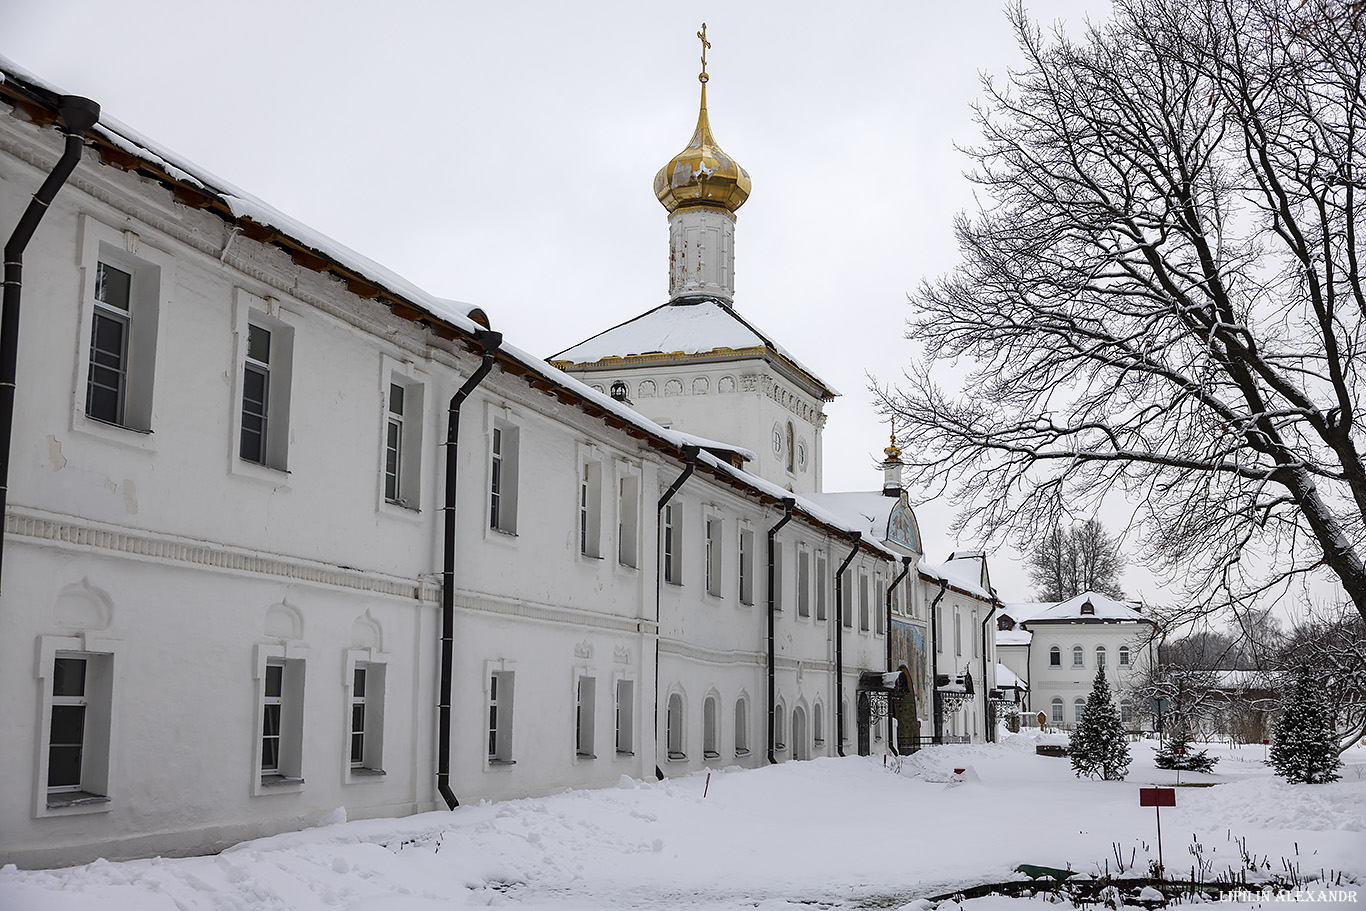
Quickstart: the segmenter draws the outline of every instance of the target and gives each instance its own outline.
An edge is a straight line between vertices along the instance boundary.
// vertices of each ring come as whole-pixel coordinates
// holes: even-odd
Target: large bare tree
[[[1093,591],[1118,599],[1125,597],[1118,581],[1124,565],[1118,541],[1106,533],[1102,524],[1093,517],[1072,528],[1053,527],[1028,555],[1030,577],[1036,586],[1035,595],[1042,601],[1063,601],[1087,591]]]
[[[955,273],[914,293],[908,336],[924,345],[924,356],[898,388],[881,388],[885,406],[899,417],[917,481],[956,488],[965,506],[962,523],[1024,536],[1120,495],[1135,505],[1135,539],[1150,562],[1182,572],[1197,608],[1240,603],[1299,579],[1322,574],[1336,579],[1366,617],[1366,463],[1361,454],[1366,332],[1362,223],[1366,113],[1366,18],[1362,3],[1336,0],[1117,0],[1112,18],[1075,38],[1037,28],[1019,8],[1011,14],[1027,63],[1000,85],[988,80],[978,119],[985,139],[969,152],[982,205],[955,226],[963,258]],[[967,377],[938,372],[953,364],[973,364]]]

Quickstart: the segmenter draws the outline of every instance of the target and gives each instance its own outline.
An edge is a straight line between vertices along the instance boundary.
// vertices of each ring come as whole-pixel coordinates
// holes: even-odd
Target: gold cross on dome
[[[701,58],[702,70],[698,80],[704,83],[708,81],[706,71],[706,51],[711,47],[711,43],[706,39],[706,23],[704,22],[701,30],[696,34],[702,44],[702,54]]]

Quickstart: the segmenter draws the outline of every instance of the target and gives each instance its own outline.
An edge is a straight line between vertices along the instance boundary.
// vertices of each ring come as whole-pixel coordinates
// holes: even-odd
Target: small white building
[[[1084,711],[1098,667],[1103,669],[1125,726],[1132,731],[1148,726],[1146,705],[1140,705],[1132,690],[1142,682],[1152,661],[1157,624],[1133,603],[1118,601],[1098,593],[1087,592],[1062,602],[1008,603],[997,614],[995,638],[1000,661],[1027,687],[1025,711],[1044,712],[1049,724],[1066,730],[1074,727]]]

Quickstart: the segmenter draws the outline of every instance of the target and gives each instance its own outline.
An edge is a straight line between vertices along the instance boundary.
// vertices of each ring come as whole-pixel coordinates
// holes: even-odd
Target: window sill
[[[353,767],[348,771],[352,779],[371,780],[371,781],[385,778],[387,773],[384,770],[361,767]]]
[[[230,474],[270,484],[279,489],[289,489],[290,472],[267,465],[246,460],[235,454],[230,463]]]
[[[596,561],[600,561],[605,560],[603,556],[580,551],[579,555],[581,559]]]
[[[627,750],[623,750],[617,749],[616,754],[617,758],[627,758],[634,757],[635,755],[634,751]]]
[[[682,588],[682,581],[666,578],[663,581],[667,584]]]
[[[750,755],[750,750],[743,748],[735,750],[735,755],[738,757],[744,757]]]
[[[716,760],[720,758],[720,753],[716,751],[704,751],[703,757],[707,760]]]
[[[421,509],[417,506],[411,505],[408,501],[400,499],[399,500],[387,499],[383,502],[388,506],[414,513],[420,513]]]
[[[151,452],[157,451],[157,440],[151,429],[141,429],[102,420],[85,414],[83,410],[73,411],[72,424],[73,431],[120,445]]]
[[[488,764],[491,767],[497,767],[501,768],[506,767],[510,767],[516,764],[516,760],[489,757]]]
[[[687,761],[687,755],[684,753],[676,751],[669,751],[667,754],[667,761],[674,762]]]
[[[46,797],[46,807],[50,810],[58,810],[78,807],[92,809],[110,803],[110,797],[103,795],[99,795],[80,790],[65,792],[49,792]]]
[[[596,754],[583,752],[576,752],[576,760],[588,761],[589,760],[596,760],[597,758]]]
[[[275,789],[280,788],[285,788],[296,789],[304,784],[304,779],[300,777],[290,776],[278,774],[262,774],[260,781],[261,788]]]

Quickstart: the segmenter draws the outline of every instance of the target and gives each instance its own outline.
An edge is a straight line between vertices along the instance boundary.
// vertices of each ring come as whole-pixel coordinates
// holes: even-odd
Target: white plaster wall
[[[1107,651],[1106,675],[1115,705],[1142,681],[1149,659],[1145,639],[1150,628],[1143,624],[1124,622],[1111,623],[1041,624],[1030,626],[1033,636],[1029,659],[1030,711],[1043,711],[1051,717],[1051,700],[1060,695],[1064,702],[1064,723],[1069,726],[1074,723],[1074,699],[1089,697],[1096,672],[1095,647],[1103,644]],[[1131,649],[1132,663],[1129,668],[1119,667],[1118,649],[1125,644]],[[1080,668],[1072,667],[1072,649],[1076,644],[1083,647],[1084,665]],[[1052,646],[1060,647],[1062,666],[1054,669],[1049,666],[1049,653]]]

